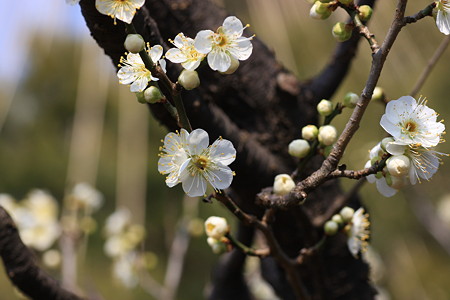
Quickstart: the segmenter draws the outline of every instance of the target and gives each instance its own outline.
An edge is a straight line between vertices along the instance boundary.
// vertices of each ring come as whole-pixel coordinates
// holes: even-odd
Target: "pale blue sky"
[[[26,63],[28,55],[32,55],[32,51],[28,45],[30,38],[35,34],[39,34],[48,38],[49,46],[55,36],[68,35],[74,38],[82,38],[90,35],[85,24],[78,5],[73,6],[66,4],[64,0],[44,0],[40,1],[32,0],[18,0],[6,9],[0,9],[0,48],[3,54],[3,61],[0,68],[0,89],[11,84],[15,85],[16,81],[23,76],[26,69]]]

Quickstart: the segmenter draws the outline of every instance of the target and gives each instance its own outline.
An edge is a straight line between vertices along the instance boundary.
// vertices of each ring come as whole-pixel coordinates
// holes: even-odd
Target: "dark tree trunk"
[[[287,146],[292,139],[300,138],[300,130],[304,125],[317,123],[315,106],[321,99],[331,97],[345,76],[356,51],[359,38],[355,33],[353,39],[338,45],[324,70],[313,78],[305,82],[300,82],[276,61],[274,54],[256,37],[253,41],[254,48],[252,56],[241,64],[237,72],[232,75],[224,76],[205,67],[200,69],[201,86],[195,90],[183,92],[183,97],[193,128],[204,128],[213,140],[220,136],[232,141],[238,151],[237,158],[232,167],[237,173],[232,185],[234,199],[244,211],[260,216],[264,210],[256,204],[255,197],[262,188],[273,185],[274,176],[281,173],[291,173],[295,168],[295,161],[287,154]],[[368,266],[360,259],[355,259],[347,249],[345,236],[340,235],[329,240],[323,250],[309,259],[298,270],[312,299],[373,299],[375,292],[368,280]],[[206,0],[147,0],[145,6],[138,11],[134,21],[137,31],[151,44],[162,44],[166,51],[169,47],[165,42],[180,32],[193,38],[199,30],[209,29],[213,30],[220,26],[228,13]],[[289,256],[297,256],[300,249],[314,245],[322,235],[322,222],[317,222],[342,192],[336,181],[329,181],[310,194],[304,205],[285,211],[278,211],[273,226],[277,239]],[[81,9],[93,37],[116,66],[124,52],[123,43],[126,35],[124,25],[120,22],[114,26],[112,19],[97,12],[93,0],[80,0]],[[251,299],[241,275],[245,258],[241,253],[233,252],[224,256],[214,272],[210,299]],[[262,260],[263,277],[271,284],[282,299],[296,299],[286,279],[283,271],[271,257]],[[154,116],[171,131],[177,129],[177,125],[160,105],[156,104],[150,107]],[[320,166],[321,158],[317,155],[299,176],[304,177]],[[168,63],[168,76],[175,82],[181,67]],[[248,233],[240,235],[246,243],[250,244],[253,235]],[[359,199],[352,199],[350,204],[357,207]],[[359,1],[372,5],[374,1]]]

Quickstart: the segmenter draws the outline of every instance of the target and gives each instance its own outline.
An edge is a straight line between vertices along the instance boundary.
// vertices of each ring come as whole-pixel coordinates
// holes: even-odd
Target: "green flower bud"
[[[145,104],[146,102],[144,95],[144,92],[136,92],[135,94],[139,103]]]
[[[359,12],[359,16],[360,20],[364,22],[369,20],[371,18],[372,14],[373,11],[371,7],[367,5],[363,5],[358,8]]]
[[[352,108],[356,107],[356,105],[359,99],[359,97],[357,94],[350,92],[349,91],[344,97],[343,103],[345,107]]]
[[[288,147],[288,151],[290,155],[295,157],[302,158],[306,156],[309,152],[310,150],[310,146],[308,142],[306,140],[302,139],[296,139],[291,142]]]
[[[343,221],[347,223],[351,221],[353,217],[354,213],[354,209],[346,206],[347,207],[342,208],[340,212],[340,214],[342,217]]]
[[[386,173],[384,177],[385,177],[386,182],[388,186],[392,186],[393,182],[392,177],[389,173]]]
[[[343,42],[351,38],[352,34],[352,26],[342,22],[338,22],[333,26],[332,33],[336,40],[340,42]]]
[[[310,141],[312,141],[316,139],[318,135],[318,130],[317,126],[313,125],[307,125],[302,128],[302,135],[303,139]]]
[[[144,97],[146,102],[152,104],[160,102],[160,100],[164,97],[159,89],[160,88],[158,88],[154,86],[151,86],[145,90],[144,93]]]
[[[342,225],[343,224],[343,220],[341,215],[340,214],[336,214],[330,219],[335,222],[339,225]]]
[[[323,99],[318,103],[317,108],[317,110],[321,116],[326,116],[330,115],[333,111],[333,105],[331,101],[324,99]]]
[[[320,20],[326,19],[331,15],[332,11],[327,4],[321,3],[320,1],[316,1],[310,10],[310,17],[311,17],[315,19],[322,19]],[[327,8],[329,9],[324,9]]]
[[[187,69],[183,70],[178,78],[178,82],[187,90],[191,90],[199,86],[200,84],[200,80],[197,72],[196,71],[186,70]]]
[[[138,53],[144,49],[145,47],[145,42],[142,36],[138,34],[128,34],[124,43],[124,46],[126,50],[132,53]]]
[[[371,100],[374,101],[380,101],[384,102],[385,100],[385,95],[384,90],[380,87],[375,87],[374,91],[373,92]]]
[[[384,175],[382,174],[384,173],[380,171],[376,173],[375,176],[377,179],[381,179]]]
[[[327,221],[324,225],[324,231],[326,235],[331,236],[336,234],[339,228],[339,226],[336,222],[332,221]]]

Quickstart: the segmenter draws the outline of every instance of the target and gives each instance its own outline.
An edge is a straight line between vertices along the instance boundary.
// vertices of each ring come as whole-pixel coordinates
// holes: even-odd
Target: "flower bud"
[[[364,22],[369,20],[371,17],[373,11],[371,7],[367,5],[363,5],[358,8],[359,12],[359,16],[360,20]]]
[[[178,82],[187,90],[191,90],[199,86],[200,84],[200,80],[197,72],[195,71],[188,70],[184,69],[181,73],[178,78]]]
[[[380,145],[383,150],[386,151],[387,147],[388,144],[395,141],[394,140],[392,137],[385,137],[387,138],[383,138],[383,140],[382,140]]]
[[[331,9],[323,9],[330,6],[327,6],[329,5],[319,2],[321,1],[316,1],[310,10],[310,17],[314,18],[315,19],[322,19],[320,20],[326,19],[331,15],[332,11]]]
[[[138,53],[144,49],[145,47],[145,42],[142,36],[138,34],[128,34],[125,40],[124,45],[124,46],[126,50],[132,53]]]
[[[273,192],[278,195],[282,196],[287,194],[291,192],[291,190],[295,187],[295,183],[292,179],[288,174],[280,174],[275,177],[273,188]]]
[[[137,98],[138,102],[143,104],[147,103],[144,96],[144,92],[136,92],[135,94]]]
[[[310,141],[312,141],[316,139],[318,135],[318,130],[317,126],[313,125],[307,125],[302,128],[302,135],[303,139]]]
[[[391,176],[391,182],[390,186],[395,189],[399,190],[403,188],[406,184],[407,185],[406,177],[397,177]]]
[[[330,115],[333,111],[333,105],[331,101],[324,99],[323,99],[318,103],[317,108],[317,110],[321,116],[326,116]]]
[[[375,87],[375,88],[372,95],[371,101],[380,101],[384,102],[385,100],[385,95],[384,90],[380,87]]]
[[[336,214],[330,219],[335,222],[339,225],[342,225],[343,224],[343,220],[341,215],[340,214]]]
[[[338,132],[337,131],[335,127],[331,125],[324,125],[326,126],[322,126],[319,128],[318,139],[320,143],[326,146],[329,146],[333,144],[337,139]]]
[[[343,104],[344,106],[352,109],[352,108],[356,107],[356,105],[359,99],[359,97],[357,94],[350,92],[344,96]]]
[[[387,169],[391,176],[398,177],[406,176],[409,172],[411,165],[410,160],[407,156],[403,155],[396,155],[391,157],[387,160],[386,165]]]
[[[333,26],[332,33],[335,39],[340,42],[343,42],[351,38],[352,34],[352,26],[342,22],[338,22]]]
[[[205,226],[205,231],[208,237],[211,237],[217,240],[219,240],[226,235],[229,231],[229,227],[225,218],[223,218],[215,216],[211,216],[206,220],[204,224]]]
[[[231,57],[231,62],[230,66],[227,71],[223,72],[219,72],[222,74],[228,74],[226,75],[232,74],[236,71],[240,64],[238,59],[237,59],[232,56]]]
[[[295,157],[302,158],[306,156],[309,152],[310,150],[310,146],[308,142],[306,140],[302,139],[296,139],[291,142],[288,147],[288,151],[290,155]]]
[[[222,242],[211,237],[208,237],[207,240],[208,245],[210,246],[214,254],[221,254],[226,252],[227,250],[226,244]]]
[[[145,90],[144,93],[144,98],[147,103],[149,103],[153,104],[159,102],[163,97],[163,96],[160,90],[155,86],[151,86]]]
[[[342,217],[343,221],[347,223],[351,221],[353,217],[354,213],[354,209],[346,206],[347,207],[342,208],[340,212],[340,214]]]
[[[336,222],[332,221],[327,221],[324,225],[324,231],[326,235],[331,236],[336,234],[339,228],[338,224]]]

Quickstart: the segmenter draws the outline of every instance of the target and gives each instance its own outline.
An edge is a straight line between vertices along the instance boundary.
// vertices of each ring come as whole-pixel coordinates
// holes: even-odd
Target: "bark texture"
[[[274,176],[281,173],[292,173],[296,164],[287,152],[287,146],[292,139],[299,138],[300,127],[317,122],[315,106],[322,98],[330,98],[342,82],[355,55],[359,38],[356,33],[352,39],[337,46],[325,68],[313,78],[305,82],[301,82],[276,61],[274,54],[257,37],[253,41],[254,48],[252,56],[242,64],[234,75],[224,76],[205,67],[200,69],[201,87],[192,91],[184,92],[183,97],[188,115],[194,128],[204,128],[213,140],[221,136],[232,141],[238,152],[233,168],[237,174],[232,185],[234,199],[244,211],[260,216],[263,210],[255,204],[255,195],[263,188],[272,185]],[[368,268],[365,263],[352,257],[347,248],[345,237],[339,236],[331,240],[322,252],[310,259],[298,269],[312,299],[372,299],[375,293],[368,280]],[[136,30],[151,44],[162,44],[166,51],[171,46],[164,42],[181,32],[193,38],[200,29],[217,29],[228,14],[212,2],[204,0],[147,0],[145,6],[140,9],[135,17]],[[330,181],[308,195],[305,205],[277,213],[273,228],[279,242],[288,255],[295,257],[302,248],[314,245],[320,239],[322,227],[312,221],[323,214],[334,200],[342,194],[336,181]],[[93,0],[82,0],[80,3],[84,17],[94,39],[116,65],[125,51],[123,44],[126,35],[123,24],[113,25],[111,18],[97,13]],[[232,252],[225,256],[218,265],[214,273],[210,299],[251,299],[241,275],[245,258],[241,253]],[[264,276],[272,285],[282,299],[296,299],[281,269],[272,258],[263,259],[262,268]],[[150,105],[155,117],[170,130],[178,129],[176,124],[160,105]],[[300,178],[310,173],[320,165],[321,157],[316,157],[305,169]],[[180,70],[180,66],[168,63],[168,75],[175,82]],[[359,1],[363,3],[373,5],[373,1]],[[357,199],[353,199],[353,205],[358,206]],[[245,241],[251,244],[251,237]]]

